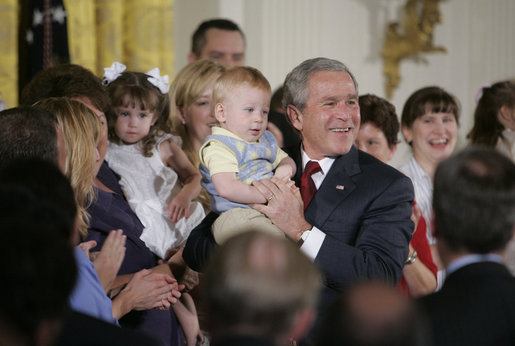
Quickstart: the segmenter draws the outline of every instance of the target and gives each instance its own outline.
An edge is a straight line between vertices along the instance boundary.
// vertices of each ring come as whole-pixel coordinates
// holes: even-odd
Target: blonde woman
[[[63,130],[65,146],[67,153],[65,164],[65,174],[69,179],[74,191],[76,203],[79,211],[78,226],[79,232],[83,240],[87,235],[87,231],[90,217],[86,209],[95,197],[95,193],[93,187],[93,181],[96,174],[96,162],[98,159],[98,152],[96,148],[102,133],[102,125],[98,117],[87,107],[82,103],[78,101],[62,97],[64,98],[54,98],[44,99],[35,105],[53,113],[57,118],[59,127]]]
[[[216,125],[216,121],[212,113],[212,93],[214,82],[225,70],[223,66],[208,60],[201,60],[192,63],[183,68],[175,78],[171,86],[170,95],[171,100],[170,115],[167,132],[174,133],[181,137],[182,141],[182,148],[193,165],[198,168],[199,164],[199,150],[207,136],[211,134],[211,128]],[[209,208],[209,198],[205,190],[203,190],[198,198],[207,211]]]

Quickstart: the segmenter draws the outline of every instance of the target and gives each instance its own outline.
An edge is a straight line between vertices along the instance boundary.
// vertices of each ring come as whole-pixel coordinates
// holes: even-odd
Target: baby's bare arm
[[[198,196],[201,190],[200,179],[201,181],[201,176],[197,168],[193,166],[182,149],[172,141],[169,140],[162,143],[160,147],[160,152],[163,162],[177,173],[182,186],[181,190],[170,203],[169,207],[170,215],[169,215],[172,222],[176,222],[183,217],[189,217],[189,206],[192,200]]]
[[[235,172],[224,172],[222,173],[217,173],[212,176],[212,180],[216,190],[220,196],[234,202],[247,204],[252,203],[264,203],[267,201],[264,197],[256,188],[238,180]]]

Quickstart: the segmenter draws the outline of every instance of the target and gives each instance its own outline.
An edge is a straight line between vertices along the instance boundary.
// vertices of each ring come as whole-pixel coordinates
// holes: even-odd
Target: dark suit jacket
[[[408,256],[408,246],[414,226],[410,218],[414,196],[412,183],[410,179],[392,167],[357,149],[353,146],[348,153],[337,158],[305,212],[305,217],[307,221],[325,233],[326,237],[315,260],[325,277],[327,285],[321,295],[320,310],[324,312],[346,285],[359,280],[371,278],[388,281],[395,285],[400,279],[405,260]],[[216,214],[210,213],[190,235],[183,253],[186,263],[195,270],[202,270],[203,265],[209,258],[209,254],[214,247],[210,227],[216,218]],[[295,160],[297,167],[301,167],[301,157],[300,146],[297,146],[287,153]],[[298,185],[302,171],[298,168],[295,179]]]
[[[515,279],[503,265],[492,262],[481,262],[468,265],[459,269],[447,277],[441,290],[423,298],[419,302],[430,321],[434,337],[434,344],[440,346],[451,345],[455,346],[464,345],[470,346],[477,345],[515,345]]]
[[[376,279],[388,281],[395,285],[402,275],[402,270],[409,251],[409,245],[414,226],[410,218],[414,196],[411,180],[397,170],[383,163],[372,156],[358,150],[353,146],[347,154],[337,158],[305,212],[305,217],[308,222],[325,233],[326,237],[315,260],[315,264],[321,269],[326,281],[319,303],[319,317],[312,332],[306,338],[309,345],[323,321],[324,316],[329,307],[348,284],[365,279]],[[300,148],[290,153],[299,168],[302,162]],[[298,170],[295,177],[296,182],[300,181],[301,170]]]
[[[339,291],[348,284],[364,278],[384,279],[396,284],[402,275],[402,270],[409,251],[408,246],[414,226],[410,218],[412,211],[411,204],[414,197],[411,180],[394,168],[357,149],[353,146],[347,154],[337,158],[305,212],[305,217],[308,222],[324,232],[326,236],[315,262],[325,275],[327,286],[333,290]],[[301,154],[299,148],[290,155],[300,168],[301,162]],[[298,169],[295,178],[296,182],[300,180],[301,173]]]
[[[69,311],[65,317],[63,327],[59,336],[53,346],[69,345],[80,346],[101,345],[112,346],[121,345],[126,346],[133,345],[158,346],[162,344],[151,337],[133,330],[119,327],[109,323],[75,311]]]
[[[400,279],[404,262],[408,254],[408,245],[413,229],[413,224],[410,219],[413,196],[413,189],[410,179],[395,169],[383,163],[371,156],[352,147],[349,153],[337,158],[310,204],[305,213],[306,220],[327,234],[326,238],[315,261],[323,271],[327,279],[327,286],[338,291],[347,284],[361,278],[374,278],[385,279],[395,283]],[[210,212],[203,221],[191,232],[184,250],[183,256],[187,264],[194,270],[202,271],[216,245],[209,228],[219,215]],[[300,146],[295,146],[289,153],[299,168],[301,164]],[[298,184],[302,170],[298,169],[294,179]]]

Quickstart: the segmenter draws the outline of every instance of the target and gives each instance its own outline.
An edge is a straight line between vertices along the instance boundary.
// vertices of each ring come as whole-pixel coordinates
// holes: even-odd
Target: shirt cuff
[[[304,242],[300,248],[301,251],[313,261],[316,257],[322,245],[326,235],[322,231],[315,227],[313,227],[308,237]]]

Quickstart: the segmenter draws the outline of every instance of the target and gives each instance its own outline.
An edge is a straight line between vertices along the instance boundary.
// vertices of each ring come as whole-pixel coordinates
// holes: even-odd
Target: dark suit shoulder
[[[433,331],[436,345],[512,345],[515,335],[515,283],[515,279],[503,265],[492,262],[481,262],[465,266],[448,276],[441,290],[428,296],[421,298],[418,302],[423,311],[427,316]]]
[[[404,174],[394,167],[379,160],[375,157],[365,152],[358,150],[358,161],[363,172],[377,175],[379,179],[380,178],[388,178],[393,179],[406,177]]]
[[[362,184],[367,185],[367,189],[374,191],[383,191],[388,190],[390,186],[394,184],[399,188],[412,195],[412,200],[414,197],[413,186],[411,179],[394,167],[384,163],[368,153],[356,149],[357,153],[357,164],[359,168],[359,174],[356,175],[356,182],[363,182]]]

